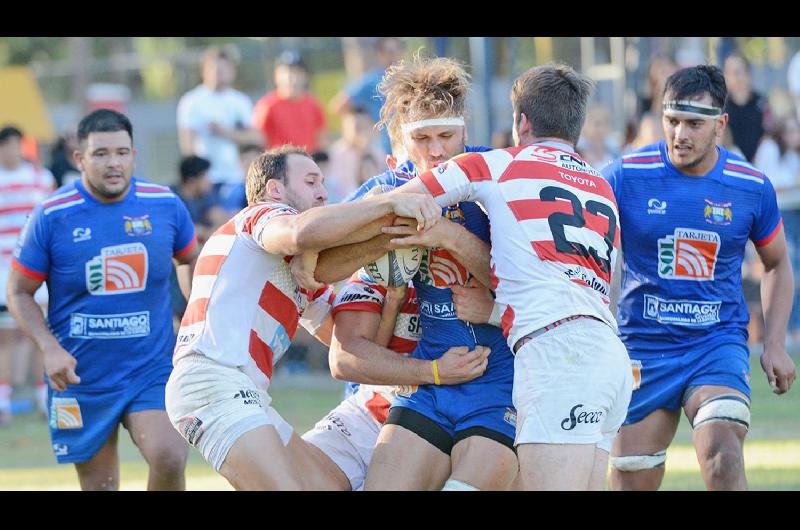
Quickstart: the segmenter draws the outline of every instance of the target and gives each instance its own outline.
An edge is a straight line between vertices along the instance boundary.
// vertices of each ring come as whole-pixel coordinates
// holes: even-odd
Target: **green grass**
[[[745,444],[745,460],[750,488],[754,490],[800,490],[800,388],[793,389],[789,394],[778,396],[771,393],[756,356],[751,358],[751,370],[753,393],[752,426]],[[56,465],[51,449],[46,422],[33,414],[17,416],[11,426],[0,430],[0,490],[78,490],[78,480],[72,465]],[[291,378],[278,375],[270,393],[273,397],[273,406],[302,434],[342,399],[342,384],[322,377]],[[683,418],[673,444],[668,451],[663,490],[705,490],[691,441],[691,428]],[[120,434],[121,490],[146,490],[147,466],[123,429]],[[195,449],[190,448],[186,473],[188,490],[231,490],[226,481],[214,472]]]

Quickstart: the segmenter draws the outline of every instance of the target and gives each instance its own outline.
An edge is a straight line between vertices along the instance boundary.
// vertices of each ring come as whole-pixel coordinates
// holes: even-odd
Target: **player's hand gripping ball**
[[[404,286],[412,279],[420,267],[423,251],[420,247],[411,247],[411,248],[391,250],[384,255],[364,267],[365,272],[382,286],[393,288]],[[382,184],[371,189],[364,198],[393,190],[393,186],[386,184]]]

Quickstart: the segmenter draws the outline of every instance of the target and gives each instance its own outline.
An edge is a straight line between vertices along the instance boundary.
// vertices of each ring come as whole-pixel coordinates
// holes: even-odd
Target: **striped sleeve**
[[[448,206],[463,201],[472,201],[475,197],[475,183],[491,179],[491,175],[482,154],[477,153],[471,153],[458,156],[422,174],[418,177],[440,206]]]
[[[274,219],[282,216],[299,214],[297,210],[285,204],[277,203],[263,203],[253,207],[248,213],[248,217],[244,220],[243,232],[248,233],[252,236],[259,246],[262,246],[262,234],[270,221]]]
[[[176,228],[177,231],[173,247],[173,256],[178,257],[186,255],[196,246],[196,241],[195,227],[188,210],[182,200],[175,198],[177,219]]]
[[[750,234],[750,238],[756,246],[762,247],[771,243],[780,231],[782,223],[780,212],[777,205],[777,200],[774,188],[768,178],[764,178],[763,187],[759,209]]]
[[[336,297],[333,304],[333,316],[342,311],[360,311],[381,314],[386,289],[376,284],[372,285],[357,279],[350,279],[340,291]]]

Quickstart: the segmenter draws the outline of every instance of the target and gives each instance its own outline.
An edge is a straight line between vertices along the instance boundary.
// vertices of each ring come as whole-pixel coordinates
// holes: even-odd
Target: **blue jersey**
[[[668,159],[666,143],[662,141],[625,156],[604,168],[602,172],[612,186],[619,208],[622,248],[625,262],[617,318],[621,338],[630,350],[643,353],[681,352],[721,334],[740,336],[746,342],[749,317],[741,285],[741,267],[748,238],[758,246],[767,245],[778,234],[781,224],[774,188],[765,175],[740,157],[718,146],[719,160],[712,170],[703,177],[685,176]]]
[[[77,359],[76,374],[81,377],[80,389],[107,390],[123,387],[135,376],[146,371],[169,367],[175,342],[170,304],[170,274],[173,267],[172,258],[189,252],[195,245],[194,227],[188,212],[181,200],[166,187],[133,178],[129,192],[123,200],[115,203],[100,203],[87,191],[79,180],[61,188],[36,208],[20,238],[14,257],[14,266],[25,275],[47,283],[49,294],[48,322],[50,329],[61,345]]]

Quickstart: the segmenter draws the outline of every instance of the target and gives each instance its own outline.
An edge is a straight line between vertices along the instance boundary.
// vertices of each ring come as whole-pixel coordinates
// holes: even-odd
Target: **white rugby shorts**
[[[230,449],[239,437],[251,430],[264,425],[273,425],[285,446],[289,443],[293,429],[270,405],[271,399],[267,392],[260,388],[241,370],[223,365],[199,354],[191,354],[178,360],[166,386],[166,408],[171,423],[190,445],[195,446],[214,469],[219,471]]]
[[[528,341],[516,353],[514,371],[513,402],[517,412],[517,425],[515,445],[530,443],[557,444],[594,444],[599,448],[610,452],[612,442],[627,415],[633,383],[627,349],[608,325],[592,318],[579,318],[560,325]]]
[[[302,436],[304,440],[316,446],[324,453],[342,470],[349,480],[353,491],[363,490],[366,473],[381,426],[377,420],[362,406],[357,404],[355,395],[347,398]]]

